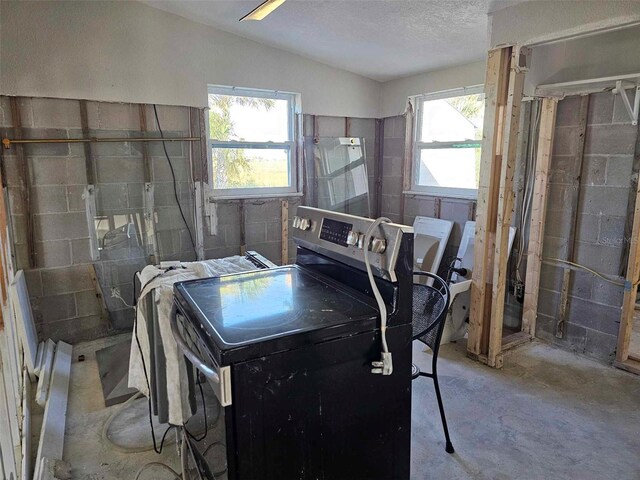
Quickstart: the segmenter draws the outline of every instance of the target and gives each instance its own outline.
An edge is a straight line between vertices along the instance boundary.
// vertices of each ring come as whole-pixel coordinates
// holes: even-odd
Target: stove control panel
[[[374,220],[367,218],[309,207],[300,206],[292,221],[293,235],[297,243],[316,252],[332,257],[358,268],[365,269],[364,260],[365,238],[367,232]],[[373,233],[369,243],[366,247],[374,255],[369,255],[370,263],[379,276],[395,281],[395,275],[394,271],[400,247],[400,242],[404,233],[413,234],[413,227],[396,224],[381,224]]]

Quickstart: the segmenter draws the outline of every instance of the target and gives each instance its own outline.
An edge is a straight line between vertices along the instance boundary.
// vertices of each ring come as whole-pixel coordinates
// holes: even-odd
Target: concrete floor
[[[495,371],[466,358],[464,342],[444,346],[441,350],[440,381],[451,435],[456,453],[449,456],[444,450],[444,440],[431,380],[419,377],[413,384],[412,479],[546,479],[640,479],[640,378],[541,343],[525,345],[508,354],[503,371]],[[81,344],[75,347],[65,445],[64,458],[72,464],[73,479],[133,479],[141,465],[156,460],[179,469],[175,443],[168,441],[162,456],[151,452],[128,454],[117,452],[101,440],[100,432],[105,419],[118,407],[104,408],[94,351],[123,339],[118,337]],[[145,399],[140,401],[113,423],[111,430],[118,441],[132,445],[150,443]],[[417,343],[414,347],[414,361],[426,371],[432,358]],[[170,473],[152,469],[141,475],[140,480],[172,478]],[[203,443],[202,448],[222,436],[219,422]],[[222,464],[219,449],[214,447],[209,458],[216,467]],[[211,401],[207,401],[210,416],[215,415]],[[77,363],[77,355],[83,353],[87,359]]]

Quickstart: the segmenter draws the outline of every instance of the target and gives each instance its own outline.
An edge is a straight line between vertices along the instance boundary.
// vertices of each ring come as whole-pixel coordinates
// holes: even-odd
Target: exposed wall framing
[[[485,87],[485,119],[476,218],[476,230],[474,252],[474,268],[472,278],[471,305],[468,348],[468,355],[494,367],[500,367],[502,363],[502,328],[507,275],[508,249],[508,234],[514,202],[513,183],[519,127],[520,109],[524,79],[524,73],[520,66],[520,50],[514,46],[489,51]]]

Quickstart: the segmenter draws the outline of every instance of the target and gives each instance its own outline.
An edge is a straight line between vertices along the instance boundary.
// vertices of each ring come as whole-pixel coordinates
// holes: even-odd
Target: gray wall
[[[621,282],[623,278],[619,277],[629,239],[625,239],[625,227],[635,145],[639,127],[632,126],[619,97],[607,92],[590,95],[583,165],[583,176],[580,183],[580,202],[578,206],[577,242],[574,261]],[[609,283],[587,272],[581,271],[573,272],[569,293],[569,302],[564,339],[555,338],[555,333],[560,297],[563,267],[543,265],[538,309],[537,336],[572,350],[608,362],[614,358],[620,319],[623,288]],[[548,195],[549,200],[543,252],[544,257],[566,259],[569,234],[571,227],[570,210],[573,172],[579,159],[575,151],[575,137],[578,131],[578,97],[568,97],[559,103]]]

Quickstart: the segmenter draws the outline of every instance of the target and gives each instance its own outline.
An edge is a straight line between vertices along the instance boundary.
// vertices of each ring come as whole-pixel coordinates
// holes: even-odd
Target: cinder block
[[[156,238],[158,249],[161,259],[164,259],[163,255],[168,252],[174,252],[173,237],[171,234],[171,231],[156,231]]]
[[[570,280],[569,291],[570,295],[575,298],[579,302],[591,300],[591,294],[593,283],[593,275],[583,271],[572,271],[570,275],[571,281]]]
[[[233,246],[221,246],[223,247],[209,248],[205,250],[205,258],[208,259],[222,258],[235,255],[239,255],[239,247]]]
[[[224,246],[239,246],[241,241],[240,236],[240,226],[241,225],[237,224],[224,225]]]
[[[18,215],[22,216],[25,212],[25,199],[23,195],[23,191],[24,191],[22,187],[8,187],[7,190],[9,207],[9,211],[13,216]]]
[[[83,213],[86,209],[86,203],[82,196],[84,192],[85,186],[83,185],[70,185],[66,187],[67,203],[68,201],[67,207],[70,212],[83,211]]]
[[[395,137],[393,138],[388,138],[384,140],[382,151],[383,157],[393,157],[404,158],[404,144],[405,146],[404,138],[399,138]],[[396,174],[401,174],[401,168]],[[383,165],[385,159],[383,158]]]
[[[560,155],[575,155],[576,143],[578,135],[578,131],[576,127],[557,127],[555,130],[553,145],[553,156]]]
[[[63,294],[61,295],[56,295],[36,298],[32,300],[33,311],[36,323],[46,323],[75,317],[77,315],[74,294]]]
[[[579,214],[577,221],[577,230],[576,235],[578,241],[590,243],[598,243],[598,238],[600,226],[600,216],[598,215]]]
[[[87,184],[86,167],[86,162],[84,154],[77,156],[71,156],[67,158],[66,167],[66,171],[67,185],[83,185]]]
[[[245,219],[247,224],[274,221],[279,221],[281,216],[281,207],[279,201],[270,201],[260,204],[245,203]]]
[[[127,190],[128,202],[129,208],[142,209],[144,206],[144,193],[145,183],[127,183]]]
[[[401,195],[382,195],[382,212],[387,213],[391,213],[400,214],[400,209]]]
[[[67,205],[66,188],[63,186],[37,186],[31,188],[31,193],[30,197],[33,214],[42,213],[61,213],[67,211]]]
[[[11,112],[10,101],[8,96],[0,96],[0,127],[10,127],[14,124],[11,116]]]
[[[361,118],[350,118],[350,134],[357,137],[364,138],[368,138],[373,139],[375,136],[375,119]],[[371,144],[371,148],[373,148],[373,144]]]
[[[89,125],[91,129],[116,130],[140,130],[140,118],[138,105],[134,105],[127,103],[89,102],[88,109],[96,105],[96,114],[97,126],[92,120],[94,119],[89,115],[90,120]],[[155,118],[147,117],[147,125],[155,126]]]
[[[29,270],[25,270],[24,273],[28,291],[30,298],[39,297],[43,296],[43,291],[41,274],[39,269],[33,269]]]
[[[86,238],[88,235],[88,230],[84,213],[62,213],[58,214],[46,214],[34,215],[34,235],[37,241],[47,241],[78,238]]]
[[[613,95],[609,92],[603,92],[589,95],[589,104],[587,121],[588,125],[597,124],[610,124],[612,121],[614,100]]]
[[[166,105],[157,105],[158,118],[161,127],[166,136],[168,136],[165,132],[174,131],[180,131],[183,133],[189,132],[189,108],[187,107]],[[147,105],[146,109],[147,125],[149,131],[157,131],[157,125],[152,105]]]
[[[7,185],[20,185],[20,176],[18,162],[17,157],[15,156],[11,150],[4,150],[3,162],[4,166],[4,177]],[[8,152],[12,152],[11,154],[6,153]]]
[[[586,186],[582,188],[581,205],[581,212],[596,215],[608,215],[621,216],[626,215],[629,188],[592,186]]]
[[[400,151],[396,152],[396,156],[383,156],[383,168],[382,170],[383,180],[388,176],[393,177],[401,177],[403,172],[403,166],[404,160],[402,156]],[[391,139],[388,141],[394,141],[397,139]]]
[[[617,247],[623,247],[625,240],[625,231],[626,217],[602,216],[600,220],[600,229],[598,239],[598,243],[608,246]]]
[[[282,238],[282,226],[281,222],[267,222],[266,225],[266,241],[271,241],[280,242]],[[290,225],[289,232],[289,237],[292,237],[293,233],[291,226]]]
[[[16,262],[16,269],[24,269],[29,268],[29,253],[26,244],[19,245],[14,245],[13,252]]]
[[[129,330],[133,327],[134,319],[134,310],[126,308],[124,309],[109,312],[110,319],[112,326],[115,330]]]
[[[402,176],[384,176],[383,178],[381,192],[384,195],[402,195]]]
[[[167,158],[163,156],[156,156],[151,158],[152,170],[152,177],[154,182],[172,182],[173,179]],[[170,152],[171,163],[175,176],[177,182],[185,182],[189,180],[188,161],[180,155],[174,155]],[[169,142],[167,145],[169,151]]]
[[[317,116],[317,135],[320,137],[344,137],[346,134],[345,130],[346,128],[345,117]]]
[[[96,207],[98,211],[116,210],[120,210],[128,208],[128,188],[126,183],[120,184],[101,184],[96,187]]]
[[[85,290],[88,285],[92,285],[91,277],[87,266],[72,266],[60,268],[41,270],[44,295],[48,296]]]
[[[573,195],[574,187],[567,185],[550,184],[547,193],[547,204],[549,210],[560,211],[570,211],[571,202]]]
[[[89,238],[83,238],[81,239],[77,239],[71,240],[71,255],[73,265],[90,263],[92,261],[91,256]]]
[[[97,178],[99,183],[110,183],[133,182],[144,183],[144,164],[141,157],[129,156],[125,157],[96,157],[96,164]]]
[[[561,345],[577,353],[584,353],[586,340],[586,329],[582,326],[569,323],[565,323],[564,330],[564,336],[561,340],[554,337],[554,343]]]
[[[536,330],[535,334],[536,338],[552,343],[554,343],[555,335],[555,318],[545,315],[538,313],[537,317],[536,326]]]
[[[93,315],[97,315],[101,313],[101,309],[100,300],[96,296],[96,292],[93,290],[86,290],[84,291],[75,293],[75,299],[77,310],[77,315],[81,317],[86,316]]]
[[[585,154],[606,154],[633,155],[636,140],[637,126],[617,124],[615,125],[596,125],[588,127],[585,144]]]
[[[596,359],[610,364],[614,360],[617,346],[617,334],[608,334],[589,329],[586,330],[585,354]]]
[[[36,242],[35,244],[36,262],[37,267],[42,268],[59,267],[71,265],[71,253],[70,242],[67,240],[58,240],[60,241]]]
[[[593,286],[591,296],[593,301],[599,303],[608,305],[612,307],[621,307],[623,299],[624,291],[623,287],[605,281],[597,277],[593,277]],[[619,283],[623,283],[624,279],[619,276]]]
[[[67,158],[59,157],[31,157],[27,159],[30,167],[31,184],[35,186],[42,185],[61,185],[86,184],[86,171],[84,158],[78,157],[71,157]]]
[[[583,158],[583,175],[580,181],[581,185],[590,185],[588,186],[604,185],[605,183],[607,164],[607,156],[591,155],[585,155]]]
[[[538,313],[554,318],[558,315],[558,311],[560,299],[560,293],[555,291],[546,290],[541,288],[539,291],[538,306]]]
[[[622,257],[623,249],[612,247],[579,242],[575,250],[576,262],[597,271],[602,274],[617,275],[619,271]]]
[[[540,283],[539,288],[548,290],[552,290],[558,292],[561,290],[563,274],[563,268],[553,265],[543,263],[541,267]]]
[[[311,137],[313,136],[313,115],[307,114],[303,114],[303,131],[302,133],[304,137]],[[306,142],[306,138],[305,139]]]
[[[46,98],[40,98],[34,97],[31,100],[35,127],[58,128],[81,128],[80,107],[79,101],[73,100]]]
[[[606,185],[611,186],[630,188],[631,184],[633,161],[634,160],[632,155],[624,156],[609,156],[606,165]]]
[[[563,238],[553,237],[545,235],[543,243],[543,256],[549,258],[566,258],[568,250],[568,240]]]
[[[558,102],[556,120],[556,126],[575,126],[579,125],[579,120],[581,97],[579,96],[569,96]]]
[[[254,250],[261,254],[271,261],[277,264],[281,263],[281,242],[261,242],[259,243],[247,243],[247,250]]]
[[[469,202],[451,199],[442,199],[441,205],[440,218],[453,221],[459,224],[464,224],[469,218]]]
[[[40,144],[24,144],[24,152],[26,156],[68,156],[70,151],[68,143],[42,143]],[[46,128],[23,128],[23,137],[28,139],[51,138],[68,138],[67,131],[62,129]]]

